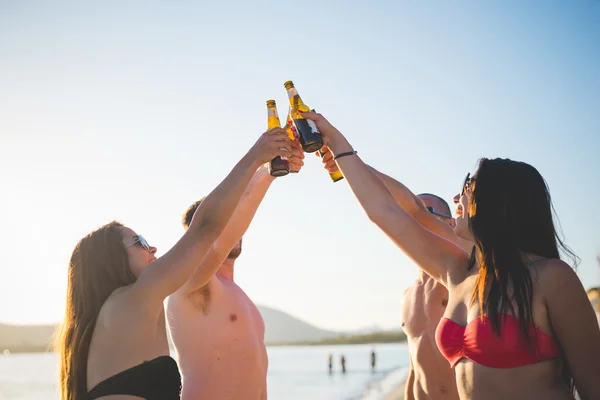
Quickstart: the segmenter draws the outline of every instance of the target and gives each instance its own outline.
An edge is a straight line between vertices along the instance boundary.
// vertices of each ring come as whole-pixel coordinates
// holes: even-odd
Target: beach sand
[[[386,396],[385,400],[404,400],[405,387],[406,383],[406,379],[404,379],[390,394]]]

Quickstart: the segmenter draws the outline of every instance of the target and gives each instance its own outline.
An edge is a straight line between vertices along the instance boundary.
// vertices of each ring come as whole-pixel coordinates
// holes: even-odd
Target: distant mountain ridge
[[[337,337],[346,333],[321,329],[279,310],[264,306],[257,305],[265,323],[265,343],[270,344],[311,341]],[[58,325],[16,325],[0,324],[0,352],[6,349],[12,352],[27,352],[51,350],[53,345],[53,337]]]
[[[6,349],[12,352],[22,352],[43,351],[50,350],[53,345],[53,338],[57,325],[10,325],[0,324],[0,353]]]
[[[329,331],[318,328],[308,323],[279,310],[259,305],[258,308],[262,316],[265,323],[265,343],[269,344],[274,343],[302,341],[310,341],[336,337],[344,333],[339,332]]]

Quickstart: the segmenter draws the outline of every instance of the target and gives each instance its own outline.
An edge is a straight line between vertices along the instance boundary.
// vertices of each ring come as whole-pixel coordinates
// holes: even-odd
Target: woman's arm
[[[401,208],[428,230],[456,244],[469,254],[473,251],[473,243],[461,238],[455,234],[453,228],[447,223],[436,217],[427,210],[422,200],[403,184],[397,180],[379,171],[370,165],[367,165],[384,184]],[[329,173],[337,172],[339,169],[331,153],[327,150],[322,158],[322,162]]]
[[[323,117],[319,114],[313,113],[302,113],[305,118],[313,120],[317,125],[324,138],[325,143],[330,149],[336,159],[337,164],[356,197],[369,218],[373,222],[424,271],[447,287],[450,280],[462,280],[466,272],[466,266],[469,259],[467,253],[453,243],[430,232],[421,225],[400,207],[384,184],[360,158],[357,154],[352,154],[353,150],[346,138]],[[340,156],[344,154],[351,154],[346,156]]]
[[[291,141],[282,129],[275,128],[263,134],[245,156],[240,160],[229,174],[203,201],[196,211],[188,229],[179,241],[164,255],[144,269],[137,281],[132,287],[132,292],[139,294],[139,299],[162,305],[163,300],[182,286],[204,259],[217,239],[221,235],[258,167],[276,156],[288,156],[291,151]]]

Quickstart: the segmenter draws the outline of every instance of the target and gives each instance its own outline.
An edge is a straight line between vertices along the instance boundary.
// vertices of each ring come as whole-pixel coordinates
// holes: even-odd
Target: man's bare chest
[[[195,307],[196,311],[201,313],[200,323],[207,329],[211,331],[217,330],[223,334],[230,333],[235,335],[236,333],[246,335],[250,334],[264,338],[264,324],[262,316],[254,303],[239,286],[234,283],[222,283],[217,281],[213,284],[207,285],[208,293],[197,293],[195,298],[190,299]]]
[[[401,316],[401,322],[404,332],[411,338],[419,337],[436,326],[443,314],[448,300],[447,290],[442,286],[435,282],[428,282],[422,283],[416,282],[404,293]]]

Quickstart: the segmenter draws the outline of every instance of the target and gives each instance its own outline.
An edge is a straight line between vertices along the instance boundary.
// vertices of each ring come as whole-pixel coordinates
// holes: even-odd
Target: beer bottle
[[[320,149],[323,145],[323,141],[320,133],[314,121],[304,119],[301,115],[299,111],[307,112],[311,109],[304,104],[296,90],[292,81],[286,81],[283,86],[286,88],[290,104],[290,115],[293,127],[300,143],[303,149],[306,153],[312,153]]]
[[[297,135],[293,126],[293,123],[291,117],[291,107],[288,108],[288,113],[286,119],[286,123],[283,129],[286,130],[287,134],[291,141],[296,140],[297,136]]]
[[[343,174],[338,169],[338,171],[331,173],[329,173],[330,177],[334,183],[343,179],[344,179]],[[322,159],[327,153],[330,150],[323,152],[320,150],[318,150],[317,153]],[[313,108],[311,111],[312,113],[316,112]]]
[[[269,172],[271,176],[279,177],[287,175],[290,171],[288,159],[277,156],[270,161],[269,166]],[[267,104],[268,126],[268,130],[281,126],[276,106],[275,100],[269,100],[265,103]]]
[[[287,132],[288,136],[292,142],[294,139],[295,141],[297,136],[294,129],[290,114],[291,106],[288,110],[288,113],[286,119],[286,123],[283,129]],[[297,173],[299,172],[290,168],[290,173]]]
[[[331,179],[334,183],[343,179],[344,179],[343,175],[340,170],[330,173],[329,174]],[[318,153],[321,158],[322,158],[330,151],[328,150],[324,152],[323,152],[320,150],[319,149]]]

